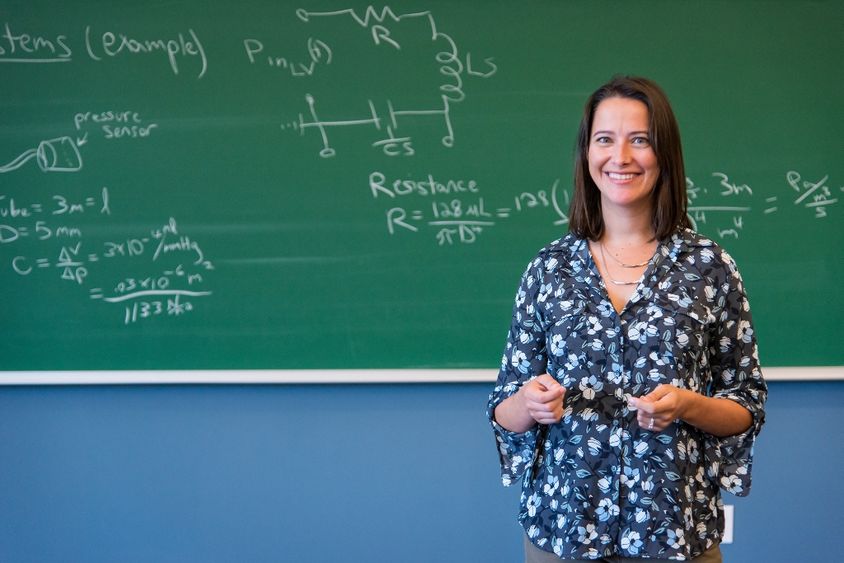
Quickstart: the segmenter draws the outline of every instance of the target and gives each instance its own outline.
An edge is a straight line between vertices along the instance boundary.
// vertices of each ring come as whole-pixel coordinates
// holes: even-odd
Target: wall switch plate
[[[725,519],[724,534],[722,539],[722,543],[727,544],[733,543],[733,535],[734,513],[734,505],[724,505],[724,517]]]

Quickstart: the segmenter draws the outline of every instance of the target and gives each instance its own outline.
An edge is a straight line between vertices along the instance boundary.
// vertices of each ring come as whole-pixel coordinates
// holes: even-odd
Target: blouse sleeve
[[[726,276],[720,288],[723,302],[714,332],[710,336],[709,354],[713,378],[712,396],[733,400],[748,410],[752,416],[751,426],[742,433],[722,438],[710,436],[705,447],[708,476],[718,482],[723,489],[738,496],[745,496],[750,492],[753,448],[757,436],[764,422],[764,406],[767,396],[767,387],[760,370],[756,337],[752,324],[750,310],[741,277],[732,259],[724,252]]]
[[[497,405],[514,394],[528,381],[546,371],[546,348],[544,332],[537,308],[537,295],[539,290],[541,269],[535,267],[541,261],[537,259],[528,268],[522,276],[515,300],[512,319],[496,385],[489,398],[487,409],[487,415],[494,431],[501,467],[502,481],[505,486],[509,486],[519,479],[533,463],[539,430],[537,426],[523,433],[510,432],[495,422],[494,412]]]

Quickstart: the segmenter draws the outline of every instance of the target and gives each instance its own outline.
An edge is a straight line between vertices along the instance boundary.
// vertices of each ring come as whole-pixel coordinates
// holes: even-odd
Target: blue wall
[[[514,521],[518,490],[500,487],[493,441],[483,414],[489,384],[433,384],[429,385],[357,385],[0,387],[0,559],[3,563],[132,562],[452,562],[513,563],[521,558],[521,535]],[[727,562],[819,561],[841,551],[836,537],[842,527],[844,441],[839,420],[844,402],[844,382],[772,382],[767,425],[757,445],[754,491],[748,499],[727,499],[736,505],[735,544],[723,547]]]

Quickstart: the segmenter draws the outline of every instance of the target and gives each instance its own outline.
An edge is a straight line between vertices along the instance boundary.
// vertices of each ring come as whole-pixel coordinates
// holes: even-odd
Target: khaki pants
[[[560,563],[562,560],[557,557],[554,553],[545,551],[540,549],[531,543],[525,534],[524,536],[525,563]],[[698,563],[722,563],[722,557],[719,545],[717,545],[691,561]],[[612,556],[612,557],[596,560],[603,563],[643,563],[649,561],[656,561],[653,559],[630,558],[618,556]],[[594,560],[577,560],[580,561],[596,561]]]

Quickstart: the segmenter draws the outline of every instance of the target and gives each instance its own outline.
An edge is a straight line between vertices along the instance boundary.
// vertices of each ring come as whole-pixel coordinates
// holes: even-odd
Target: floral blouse
[[[564,559],[594,559],[616,555],[634,558],[691,559],[721,541],[724,519],[720,488],[742,497],[750,491],[753,443],[763,423],[767,389],[759,367],[755,334],[742,281],[732,258],[716,244],[689,230],[681,230],[660,245],[622,313],[615,312],[585,241],[571,234],[546,246],[524,272],[516,297],[513,318],[498,378],[487,408],[497,441],[504,485],[523,479],[519,520],[533,544]],[[709,396],[731,399],[752,413],[753,425],[742,434],[719,439],[679,420],[660,432],[640,427],[625,400],[647,394],[660,384],[670,384]],[[509,432],[494,422],[494,408],[532,378],[547,371],[566,388],[563,419],[554,425],[538,425],[524,433]]]

